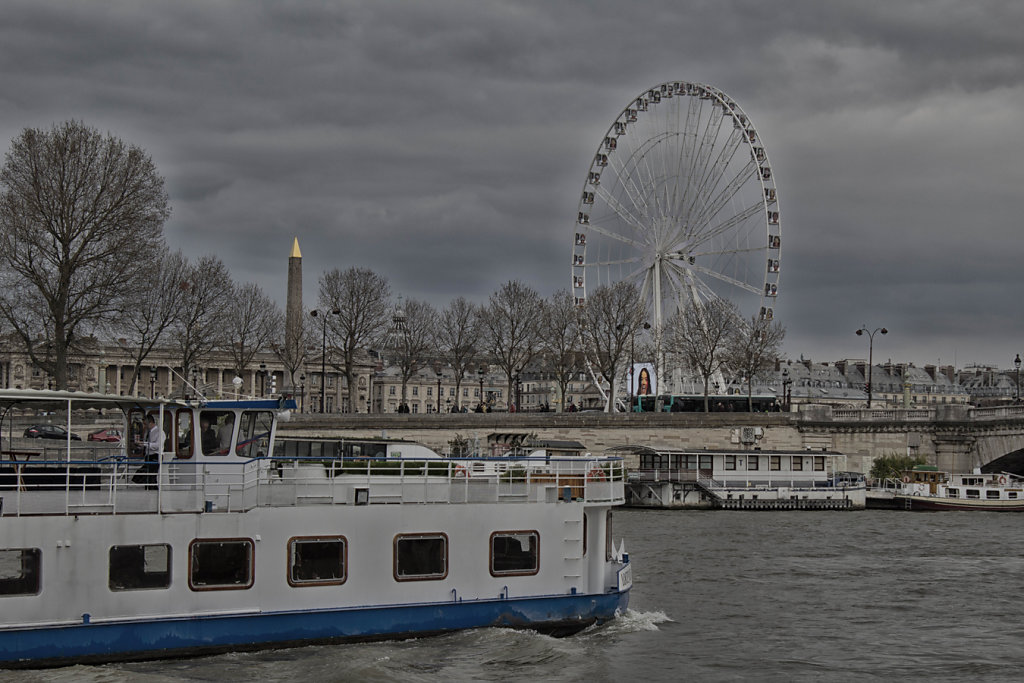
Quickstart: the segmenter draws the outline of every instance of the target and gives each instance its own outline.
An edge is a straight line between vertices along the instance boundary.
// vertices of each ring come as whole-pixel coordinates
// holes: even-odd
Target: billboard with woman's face
[[[652,363],[634,363],[631,368],[627,368],[627,375],[626,379],[627,393],[634,395],[652,395],[657,393],[656,378],[654,366]]]

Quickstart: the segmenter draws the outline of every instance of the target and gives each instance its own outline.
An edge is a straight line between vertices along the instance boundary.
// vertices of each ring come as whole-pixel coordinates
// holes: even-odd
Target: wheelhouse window
[[[176,412],[177,432],[176,458],[187,459],[192,457],[194,452],[193,448],[192,429],[192,415],[190,410],[180,410]]]
[[[41,589],[41,552],[39,548],[23,548],[21,549],[0,549],[0,596],[37,595]]]
[[[266,411],[246,411],[242,413],[238,434],[236,450],[238,455],[244,458],[252,458],[267,456],[273,420],[273,413]]]
[[[169,544],[152,544],[148,545],[124,545],[111,547],[109,553],[108,586],[111,591],[120,591],[154,589],[164,589],[170,587],[171,569],[170,561],[171,549]]]
[[[189,585],[192,590],[233,590],[248,589],[253,585],[254,549],[253,541],[249,539],[208,539],[210,540],[193,540],[189,547]]]
[[[289,540],[289,568],[288,583],[293,586],[336,585],[344,583],[347,577],[347,542],[345,537],[296,537]]]
[[[490,540],[490,571],[492,576],[531,575],[539,573],[539,533],[535,531],[500,531],[492,533]]]
[[[394,542],[394,576],[397,581],[426,580],[438,580],[446,577],[448,570],[448,536],[442,533],[408,534],[396,536]]]

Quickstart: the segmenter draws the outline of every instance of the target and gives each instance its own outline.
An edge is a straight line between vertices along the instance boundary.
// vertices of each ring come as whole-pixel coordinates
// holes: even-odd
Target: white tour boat
[[[1024,478],[1008,473],[981,473],[953,474],[941,471],[935,466],[919,465],[910,470],[904,471],[899,479],[888,479],[868,492],[868,507],[908,510],[942,511],[948,510],[1001,511],[1024,512]]]
[[[612,538],[612,508],[624,501],[624,469],[618,458],[568,458],[510,464],[501,472],[452,458],[377,458],[288,455],[275,446],[277,423],[294,403],[274,400],[208,401],[152,400],[71,392],[1,390],[0,407],[0,667],[17,667],[189,655],[219,651],[416,636],[484,626],[530,628],[561,636],[612,618],[626,607],[632,578],[628,557]],[[25,427],[48,419],[71,431],[114,423],[129,437],[120,443],[31,439],[22,434]],[[153,414],[164,438],[161,456],[148,464],[136,451],[137,425]]]

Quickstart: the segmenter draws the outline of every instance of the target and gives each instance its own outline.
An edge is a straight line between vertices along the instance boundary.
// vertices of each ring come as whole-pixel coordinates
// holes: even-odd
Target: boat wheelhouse
[[[639,468],[629,473],[625,504],[637,507],[745,509],[754,510],[831,509],[844,510],[865,508],[865,480],[862,474],[844,471],[845,455],[831,451],[710,450],[663,450],[627,447],[639,455]]]
[[[324,642],[410,637],[484,626],[508,626],[565,635],[614,617],[627,606],[632,570],[622,546],[613,544],[611,508],[623,501],[624,471],[620,458],[582,458],[513,462],[500,473],[472,472],[472,461],[435,457],[288,455],[275,448],[277,425],[294,405],[284,401],[156,401],[70,392],[0,391],[0,666],[11,667],[148,658]],[[128,438],[119,443],[68,441],[43,445],[20,435],[24,425],[38,420],[41,411],[70,431],[118,422]],[[149,462],[135,449],[136,422],[152,414],[164,435],[160,457]]]
[[[936,466],[918,465],[912,469],[904,471],[899,479],[888,479],[868,491],[867,507],[878,508],[936,511],[948,510],[1003,511],[1024,512],[1024,478],[1008,473],[987,473],[952,474],[939,470]]]

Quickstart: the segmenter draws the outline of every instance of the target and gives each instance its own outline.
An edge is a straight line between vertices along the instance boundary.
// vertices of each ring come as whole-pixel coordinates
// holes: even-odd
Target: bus
[[[703,412],[705,406],[703,394],[663,394],[661,395],[638,395],[633,397],[632,412]],[[754,412],[776,412],[781,409],[777,397],[773,395],[753,395],[748,403],[748,397],[744,394],[734,394],[730,395],[708,395],[709,412],[748,412],[751,403]]]

